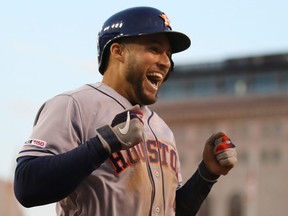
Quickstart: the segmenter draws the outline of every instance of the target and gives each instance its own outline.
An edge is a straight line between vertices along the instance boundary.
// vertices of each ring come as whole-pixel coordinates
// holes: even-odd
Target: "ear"
[[[112,57],[118,60],[119,61],[123,62],[124,60],[124,45],[122,44],[117,43],[113,43],[112,45],[111,43],[110,49],[110,53],[111,57]]]

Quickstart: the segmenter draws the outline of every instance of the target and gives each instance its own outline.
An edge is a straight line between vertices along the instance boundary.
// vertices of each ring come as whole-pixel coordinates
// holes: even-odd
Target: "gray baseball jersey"
[[[91,173],[78,187],[72,194],[57,203],[57,215],[97,215],[101,216],[108,215],[120,216],[127,215],[175,215],[175,201],[176,189],[181,183],[180,164],[173,134],[164,121],[146,106],[142,106],[145,134],[145,143],[141,143],[128,150],[124,150],[114,153],[98,168]],[[25,143],[18,157],[27,156],[35,156],[54,155],[66,152],[84,143],[97,134],[95,129],[112,122],[115,115],[132,106],[129,101],[120,95],[116,91],[101,82],[90,85],[86,85],[76,90],[61,94],[49,100],[42,106],[37,115],[31,136]]]

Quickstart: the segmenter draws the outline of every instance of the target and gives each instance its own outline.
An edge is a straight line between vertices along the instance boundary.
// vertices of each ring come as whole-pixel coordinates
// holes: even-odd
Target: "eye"
[[[157,46],[150,46],[149,49],[151,52],[156,54],[161,53],[161,49]]]
[[[173,57],[172,56],[172,50],[168,49],[169,50],[164,49],[161,45],[157,44],[153,45],[153,44],[147,47],[150,52],[157,55],[160,55],[165,53],[168,57],[169,58]]]
[[[171,60],[172,56],[172,51],[170,50],[166,52],[166,54]]]

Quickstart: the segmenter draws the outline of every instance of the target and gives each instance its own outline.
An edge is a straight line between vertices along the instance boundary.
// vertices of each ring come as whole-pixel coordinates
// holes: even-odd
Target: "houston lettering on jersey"
[[[110,157],[110,160],[114,168],[114,170],[117,175],[129,167],[134,165],[140,162],[140,161],[145,162],[148,160],[149,163],[160,163],[164,166],[170,167],[176,174],[177,168],[177,155],[175,150],[166,144],[161,142],[157,143],[157,141],[153,140],[147,140],[146,145],[139,144],[125,151],[117,152],[113,153]],[[124,154],[126,151],[126,157]]]
[[[29,145],[41,147],[41,148],[45,148],[47,143],[47,142],[42,140],[36,139],[31,139],[27,140],[24,144],[25,145]]]

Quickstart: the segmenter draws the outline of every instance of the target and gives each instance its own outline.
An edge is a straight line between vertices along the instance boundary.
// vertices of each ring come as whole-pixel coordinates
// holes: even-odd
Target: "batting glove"
[[[218,162],[222,165],[225,166],[233,166],[236,164],[237,160],[237,154],[235,146],[228,137],[229,136],[224,135],[216,140],[215,139],[214,145],[215,145],[214,149],[214,153]]]
[[[111,125],[106,125],[97,129],[96,131],[99,138],[104,147],[110,154],[121,150],[125,150],[130,148],[138,144],[144,140],[144,124],[142,120],[143,114],[140,110],[140,106],[136,105],[130,109],[116,115],[113,120]]]

